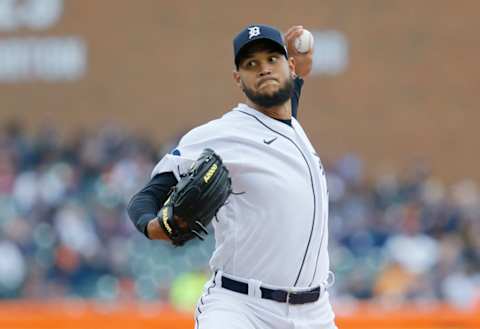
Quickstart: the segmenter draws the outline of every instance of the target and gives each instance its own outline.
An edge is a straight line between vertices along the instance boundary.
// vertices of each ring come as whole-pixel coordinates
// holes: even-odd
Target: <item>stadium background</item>
[[[304,87],[299,116],[327,167],[332,200],[330,252],[338,281],[332,293],[341,328],[479,328],[480,278],[480,200],[478,186],[480,179],[478,88],[480,84],[478,2],[464,0],[386,1],[245,1],[241,2],[209,1],[192,2],[87,0],[0,0],[0,299],[0,327],[36,328],[69,327],[179,327],[192,325],[188,313],[199,286],[208,274],[207,263],[213,240],[178,249],[147,241],[134,230],[125,213],[125,202],[145,182],[155,162],[174,145],[181,133],[230,109],[242,96],[232,82],[232,36],[245,25],[257,21],[285,28],[302,23],[317,36],[314,71]]]

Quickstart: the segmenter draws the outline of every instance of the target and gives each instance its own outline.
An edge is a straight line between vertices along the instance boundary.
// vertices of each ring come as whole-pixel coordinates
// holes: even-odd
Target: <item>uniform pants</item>
[[[260,298],[255,296],[238,293],[222,288],[219,283],[220,279],[218,275],[206,284],[204,292],[197,304],[195,315],[195,329],[337,329],[334,320],[334,314],[330,304],[327,290],[317,302],[298,305],[293,305]]]

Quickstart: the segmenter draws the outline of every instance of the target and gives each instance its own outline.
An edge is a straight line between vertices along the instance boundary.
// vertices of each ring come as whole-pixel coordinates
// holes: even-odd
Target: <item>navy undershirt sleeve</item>
[[[177,180],[172,172],[165,172],[167,173],[162,173],[155,176],[150,180],[146,186],[132,197],[127,207],[127,211],[129,216],[136,228],[148,238],[146,227],[149,221],[157,216],[158,211],[160,210],[167,198],[171,188],[177,184]]]
[[[297,76],[294,80],[294,89],[293,94],[291,99],[292,113],[293,118],[297,118],[299,99],[300,101],[301,90],[304,83],[304,80],[300,77]]]

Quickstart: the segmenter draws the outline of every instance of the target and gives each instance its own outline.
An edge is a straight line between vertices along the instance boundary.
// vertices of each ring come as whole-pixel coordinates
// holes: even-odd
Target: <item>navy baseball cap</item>
[[[257,25],[251,25],[242,30],[233,40],[234,54],[234,58],[236,66],[238,69],[241,52],[248,45],[258,40],[262,40],[262,39],[271,41],[274,46],[287,58],[288,58],[287,50],[285,46],[283,36],[281,32],[275,28],[271,26],[259,24]]]

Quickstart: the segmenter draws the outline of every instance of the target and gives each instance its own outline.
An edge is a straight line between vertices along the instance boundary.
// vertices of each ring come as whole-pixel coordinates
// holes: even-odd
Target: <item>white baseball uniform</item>
[[[210,267],[215,274],[206,285],[205,292],[198,304],[196,315],[196,324],[198,329],[245,328],[335,328],[333,314],[326,289],[329,283],[328,230],[328,193],[325,174],[319,158],[299,123],[293,117],[291,126],[270,117],[244,104],[240,104],[220,118],[192,130],[182,138],[175,152],[164,157],[153,170],[152,176],[164,172],[173,172],[178,180],[190,167],[205,147],[211,148],[220,155],[230,173],[234,192],[212,222],[215,230],[216,247],[210,262]],[[299,305],[279,302],[262,298],[261,288],[278,289],[294,292],[310,290],[321,286],[321,295],[317,301]],[[248,294],[243,294],[222,288],[222,278],[229,278],[248,285]]]

